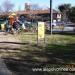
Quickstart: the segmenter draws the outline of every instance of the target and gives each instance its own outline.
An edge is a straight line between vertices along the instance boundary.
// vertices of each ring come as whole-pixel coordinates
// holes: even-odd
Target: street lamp
[[[53,12],[52,7],[52,0],[50,0],[50,31],[52,36],[52,22],[53,16],[52,18],[53,15],[52,10]]]

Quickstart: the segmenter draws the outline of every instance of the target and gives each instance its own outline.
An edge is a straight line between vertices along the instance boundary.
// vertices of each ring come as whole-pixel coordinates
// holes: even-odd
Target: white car
[[[64,27],[63,31],[74,31],[75,27]]]

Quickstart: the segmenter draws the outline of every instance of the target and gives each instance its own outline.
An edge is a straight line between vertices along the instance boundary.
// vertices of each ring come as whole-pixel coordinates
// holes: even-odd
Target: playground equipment
[[[12,25],[13,25],[16,15],[15,13],[11,13],[13,14],[9,15],[8,19],[9,17],[9,24]]]

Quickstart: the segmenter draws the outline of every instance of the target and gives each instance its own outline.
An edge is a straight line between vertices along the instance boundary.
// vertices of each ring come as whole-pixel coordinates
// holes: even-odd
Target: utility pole
[[[52,36],[52,25],[53,15],[52,10],[53,12],[52,7],[52,0],[50,0],[50,32]]]

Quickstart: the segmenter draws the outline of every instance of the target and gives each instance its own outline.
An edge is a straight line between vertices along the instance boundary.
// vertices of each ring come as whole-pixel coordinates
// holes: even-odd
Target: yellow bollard
[[[5,24],[1,24],[1,30],[4,31],[5,29]]]

